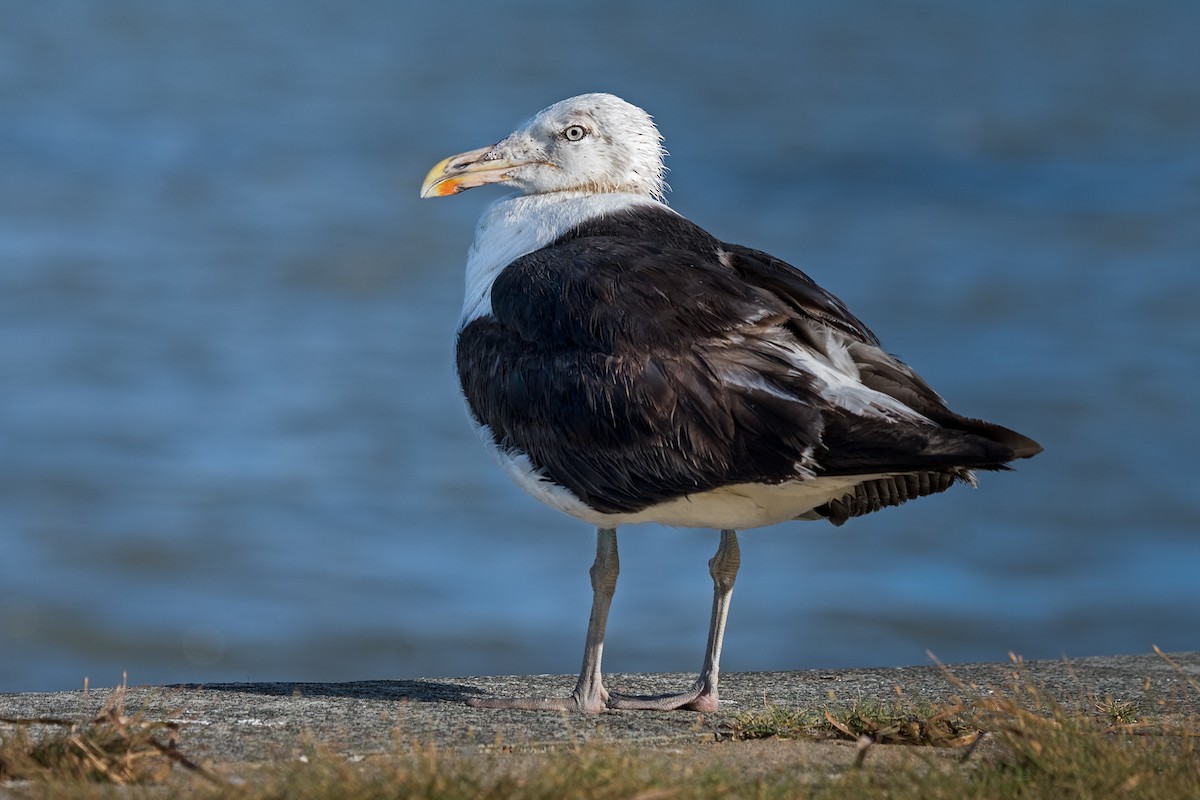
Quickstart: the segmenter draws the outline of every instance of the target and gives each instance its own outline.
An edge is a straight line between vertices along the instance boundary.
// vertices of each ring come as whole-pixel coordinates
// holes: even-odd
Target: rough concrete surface
[[[1200,652],[1170,655],[1178,668],[1156,654],[1039,662],[866,669],[722,674],[722,709],[718,713],[609,711],[597,714],[470,709],[465,698],[490,694],[568,694],[574,677],[546,676],[442,678],[331,683],[259,683],[128,687],[125,702],[126,714],[143,710],[149,719],[180,722],[178,747],[191,758],[214,764],[252,763],[295,757],[306,736],[347,755],[370,755],[417,743],[453,750],[500,746],[523,749],[591,741],[675,746],[722,739],[722,725],[741,712],[768,704],[789,708],[819,708],[862,701],[893,703],[899,690],[909,703],[935,702],[1005,690],[1019,673],[1022,684],[1036,686],[1047,696],[1068,704],[1106,696],[1188,714],[1200,710]],[[84,720],[98,712],[115,690],[93,688],[89,691],[0,694],[0,719],[54,718]],[[605,679],[610,689],[647,694],[684,688],[695,678],[681,674],[612,674]],[[844,749],[847,762],[853,758],[853,744],[832,742],[823,746]],[[10,726],[0,723],[0,736]]]

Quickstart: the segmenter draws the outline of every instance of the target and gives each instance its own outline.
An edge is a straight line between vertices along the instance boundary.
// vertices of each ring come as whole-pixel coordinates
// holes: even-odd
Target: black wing
[[[876,336],[849,312],[843,303],[794,267],[761,251],[727,244],[721,246],[732,256],[731,266],[749,283],[765,288],[786,301],[797,316],[789,325],[799,340],[816,350],[838,347],[851,357],[863,386],[894,398],[936,425],[900,424],[880,417],[856,415],[839,408],[826,410],[818,475],[862,475],[897,472],[904,474],[863,482],[852,493],[816,510],[837,524],[856,516],[947,489],[957,481],[971,481],[970,469],[1005,469],[1008,461],[1034,456],[1043,449],[1032,439],[993,423],[965,417],[950,410],[940,396],[905,363],[885,352]]]
[[[635,512],[656,503],[734,483],[777,483],[797,476],[797,464],[821,442],[822,404],[809,376],[796,373],[774,339],[790,313],[779,299],[742,281],[721,263],[705,261],[693,252],[614,237],[594,236],[568,241],[527,255],[505,269],[492,288],[493,315],[473,321],[462,330],[456,351],[461,382],[473,415],[490,427],[499,447],[526,453],[536,467],[597,510],[608,513]]]
[[[778,483],[806,476],[911,472],[915,480],[867,487],[865,495],[819,511],[835,521],[945,488],[972,468],[996,468],[1038,446],[1010,430],[955,415],[911,369],[882,351],[875,336],[838,300],[790,265],[759,251],[721,243],[690,222],[669,212],[617,215],[587,222],[550,246],[520,258],[503,271],[492,287],[492,314],[471,322],[461,331],[457,355],[460,380],[473,415],[490,428],[499,448],[525,453],[536,467],[595,509],[608,513],[634,512],[664,501],[740,482]],[[851,413],[823,396],[815,377],[797,370],[794,355],[798,347],[821,353],[837,347],[850,354],[865,386],[898,399],[932,421],[927,424]]]
[[[736,245],[721,245],[732,255],[732,266],[746,282],[767,289],[785,301],[800,318],[792,326],[798,337],[817,350],[832,344],[846,349],[857,369],[861,383],[869,388],[897,399],[910,408],[947,429],[971,433],[994,441],[1013,452],[1007,459],[1033,456],[1042,448],[1029,438],[997,425],[959,415],[949,409],[942,398],[908,365],[884,351],[877,337],[849,312],[843,303],[820,287],[805,274],[788,264],[765,253]],[[833,341],[823,332],[814,331],[822,326],[833,331]]]

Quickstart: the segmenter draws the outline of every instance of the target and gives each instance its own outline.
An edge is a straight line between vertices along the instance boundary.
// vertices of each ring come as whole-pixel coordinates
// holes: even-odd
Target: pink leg
[[[467,701],[472,707],[535,710],[576,710],[593,713],[603,711],[610,697],[603,685],[601,667],[605,629],[619,571],[619,562],[615,529],[602,529],[597,530],[597,549],[595,561],[589,572],[593,590],[593,602],[590,615],[582,667],[575,689],[569,697],[472,698]]]

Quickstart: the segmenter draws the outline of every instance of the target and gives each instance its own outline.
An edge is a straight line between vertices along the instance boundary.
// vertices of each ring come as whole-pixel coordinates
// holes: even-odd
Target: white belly
[[[815,508],[833,499],[840,499],[860,483],[885,476],[881,474],[800,479],[775,485],[755,484],[736,484],[701,493],[686,496],[630,513],[607,514],[592,509],[567,489],[543,477],[524,454],[515,456],[502,452],[495,445],[489,428],[480,425],[476,430],[487,448],[515,483],[536,499],[551,507],[582,521],[601,527],[651,522],[670,526],[741,530],[769,525],[805,517]]]
[[[673,526],[736,530],[765,526],[801,518],[815,519],[809,512],[831,500],[843,497],[862,481],[876,476],[811,478],[774,485],[754,484],[738,484],[684,497],[651,507],[632,515],[600,515],[587,521],[600,525],[608,518],[620,519],[621,523],[652,522]]]

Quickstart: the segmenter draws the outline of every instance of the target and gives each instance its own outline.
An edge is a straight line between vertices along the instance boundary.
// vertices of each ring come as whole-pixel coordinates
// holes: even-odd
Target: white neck
[[[545,194],[515,195],[500,199],[487,208],[479,222],[473,243],[469,251],[466,269],[466,289],[459,330],[475,319],[491,313],[491,286],[506,266],[522,256],[546,246],[571,228],[585,221],[642,205],[663,208],[668,206],[645,195],[620,193],[590,194],[579,192],[554,192]]]

